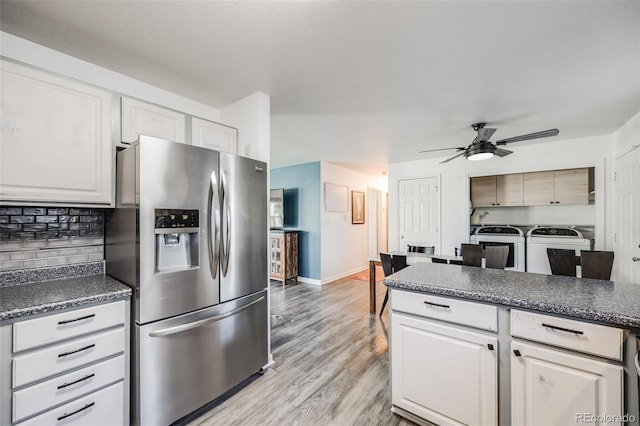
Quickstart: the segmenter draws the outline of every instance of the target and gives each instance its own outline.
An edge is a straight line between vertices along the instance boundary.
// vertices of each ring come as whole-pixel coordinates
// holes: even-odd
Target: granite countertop
[[[640,328],[640,284],[627,283],[510,271],[444,264],[417,263],[386,278],[383,283],[392,288],[423,292],[436,295],[449,296],[554,314],[632,328]]]
[[[7,320],[24,316],[49,312],[128,297],[131,295],[131,289],[118,281],[104,274],[84,276],[7,286],[0,286],[0,320]]]

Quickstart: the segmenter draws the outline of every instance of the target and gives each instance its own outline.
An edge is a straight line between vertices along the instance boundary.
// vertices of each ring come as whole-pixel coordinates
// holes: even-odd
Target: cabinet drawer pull
[[[520,357],[522,356],[520,351],[516,349],[517,350],[513,350],[514,354],[516,357]]]
[[[81,382],[89,379],[95,377],[95,374],[91,374],[84,377],[69,383],[65,383],[61,385],[58,386],[57,389],[62,389],[67,387]]]
[[[63,353],[58,355],[59,358],[74,354],[76,353],[90,349],[96,346],[95,344],[92,344],[85,347],[72,351]]]
[[[426,301],[424,301],[424,303],[431,306],[435,306],[444,308],[448,309],[451,307],[448,305],[442,304]]]
[[[67,414],[67,413],[57,418],[57,421],[60,421],[74,415],[79,413],[95,405],[95,404],[96,403],[92,402],[73,412]]]
[[[550,324],[542,323],[542,326],[550,329],[562,331],[575,334],[578,335],[582,335],[585,333],[584,332],[577,330],[570,329],[552,325]]]
[[[492,344],[487,344],[488,349],[492,351],[494,350],[494,345]]]
[[[58,324],[58,325],[62,325],[70,323],[84,320],[89,319],[95,317],[95,314],[91,314],[89,315],[83,316],[75,319],[59,321]]]

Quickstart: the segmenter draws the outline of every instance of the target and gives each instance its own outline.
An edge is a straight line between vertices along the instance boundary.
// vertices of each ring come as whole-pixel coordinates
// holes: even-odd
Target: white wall
[[[226,124],[230,125],[239,129],[238,134],[238,154],[256,159],[268,163],[270,158],[270,97],[263,93],[257,92],[225,107],[221,111],[221,120]]]
[[[351,224],[351,190],[364,192],[366,197],[368,187],[380,187],[377,178],[329,163],[321,162],[321,186],[326,182],[340,185],[349,186],[349,210],[345,212],[324,212],[324,197],[321,197],[321,279],[322,284],[359,272],[368,267],[368,229],[367,224]],[[365,200],[366,207],[369,200]]]
[[[596,249],[611,249],[613,238],[612,213],[613,189],[613,139],[611,135],[569,140],[513,145],[513,154],[504,158],[495,158],[484,161],[473,162],[460,158],[444,164],[438,164],[444,157],[392,164],[389,167],[389,250],[397,250],[398,242],[398,180],[405,179],[427,177],[440,177],[441,187],[441,220],[442,254],[453,254],[455,248],[462,242],[468,241],[470,200],[469,199],[469,177],[475,176],[595,166],[595,180],[596,200],[595,223],[588,223],[596,226]],[[562,214],[565,219],[574,214],[573,222],[590,222],[593,218],[589,212],[589,217],[579,217],[579,211],[569,209]],[[548,218],[552,213],[545,212],[544,214],[538,213],[538,217]],[[484,222],[492,221],[489,215]],[[550,210],[559,206],[549,206]]]
[[[636,146],[640,146],[640,111],[635,115],[613,134],[615,157],[617,158],[624,154]]]

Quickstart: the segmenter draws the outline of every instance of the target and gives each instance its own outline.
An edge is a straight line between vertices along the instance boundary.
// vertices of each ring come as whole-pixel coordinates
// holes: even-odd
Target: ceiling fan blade
[[[419,153],[423,153],[439,151],[456,149],[457,150],[461,151],[467,149],[464,147],[452,147],[450,148],[445,148],[437,149],[425,150],[419,151]]]
[[[559,134],[559,129],[550,129],[548,130],[533,133],[500,140],[495,142],[496,145],[506,145],[506,144],[534,139],[555,136]]]
[[[509,155],[513,153],[513,151],[508,150],[500,148],[497,148],[495,152],[495,155],[499,157],[503,157]]]
[[[478,130],[478,136],[479,140],[484,141],[488,141],[495,132],[498,129],[490,128],[482,128]]]
[[[440,162],[439,164],[443,164],[448,162],[465,154],[466,150],[464,149],[459,153],[455,155],[454,156]]]

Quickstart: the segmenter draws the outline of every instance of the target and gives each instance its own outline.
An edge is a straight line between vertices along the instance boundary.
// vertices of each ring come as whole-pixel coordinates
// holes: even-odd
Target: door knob
[[[633,257],[632,260],[633,262],[637,262],[640,261],[640,258],[638,257]]]

